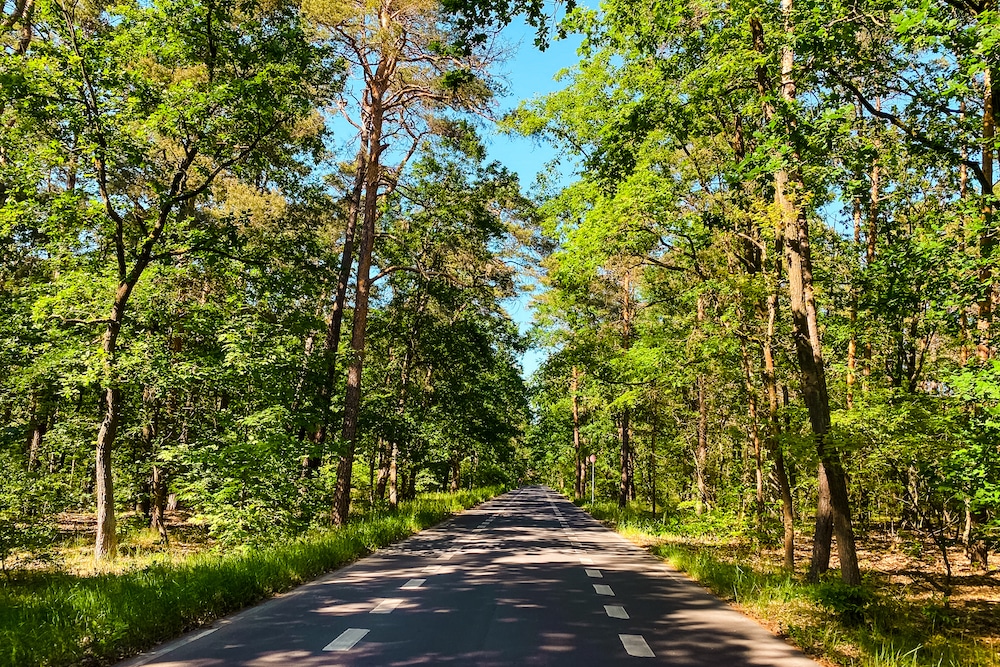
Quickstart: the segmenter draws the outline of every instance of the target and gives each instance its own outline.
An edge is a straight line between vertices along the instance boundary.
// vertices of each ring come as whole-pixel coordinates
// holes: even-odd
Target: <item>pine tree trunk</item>
[[[700,515],[705,511],[710,509],[707,479],[708,431],[708,415],[705,385],[705,378],[700,374],[697,378],[697,408],[698,414],[696,432],[697,443],[695,453],[695,468],[697,491],[698,495],[695,506],[696,514]]]
[[[329,409],[336,382],[337,359],[341,335],[343,315],[346,304],[346,296],[353,264],[354,244],[357,222],[366,179],[366,166],[368,146],[368,132],[361,131],[361,144],[356,161],[356,171],[354,184],[348,204],[348,212],[344,236],[342,254],[333,306],[327,324],[323,345],[323,353],[326,365],[324,380],[319,389],[319,397],[322,416],[313,437],[314,444],[324,444],[329,426]]]
[[[987,68],[984,73],[984,96],[983,137],[981,167],[984,178],[982,214],[983,218],[983,225],[979,240],[980,252],[979,282],[984,291],[979,300],[977,327],[977,356],[981,363],[993,357],[992,340],[993,303],[995,287],[993,283],[991,262],[996,244],[996,236],[993,227],[994,208],[993,195],[993,173],[994,147],[996,131],[995,116],[995,105],[1000,104],[997,87],[1000,83],[993,68]]]
[[[382,96],[388,85],[388,81],[380,78],[371,83],[367,91],[366,124],[370,123],[368,134],[368,155],[365,161],[364,178],[363,223],[357,270],[357,285],[350,346],[351,356],[346,385],[342,434],[344,450],[339,457],[332,515],[333,525],[343,525],[348,519],[352,484],[351,477],[358,437],[358,419],[360,415],[362,383],[371,280],[370,276],[378,210],[379,189],[381,182],[381,153],[385,147],[381,142],[383,118]],[[379,76],[387,76],[380,63]]]
[[[583,497],[585,465],[582,455],[581,442],[579,408],[579,372],[576,366],[572,367],[571,385],[573,430],[573,440],[575,459],[575,473],[574,496],[578,500]]]
[[[398,476],[398,445],[394,440],[391,446],[388,477],[389,489],[389,505],[394,508],[398,507],[399,499]]]
[[[630,468],[630,409],[624,408],[621,413],[619,424],[620,452],[620,469],[621,471],[618,503],[620,507],[625,507],[628,501],[631,483]]]

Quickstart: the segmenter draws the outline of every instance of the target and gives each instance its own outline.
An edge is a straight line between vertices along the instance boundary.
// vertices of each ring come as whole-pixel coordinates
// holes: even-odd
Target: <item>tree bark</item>
[[[383,118],[381,96],[387,85],[383,80],[369,88],[369,118],[371,123],[369,153],[366,159],[363,226],[359,253],[357,275],[357,286],[350,344],[351,358],[347,380],[342,431],[344,451],[339,458],[332,516],[333,525],[343,525],[347,520],[350,506],[351,476],[358,437],[358,421],[361,406],[362,378],[366,340],[366,329],[372,280],[370,276],[378,210],[379,189],[381,180],[380,157],[383,147],[380,142]]]
[[[996,90],[999,84],[994,68],[989,67],[984,71],[984,98],[983,135],[981,167],[986,185],[983,188],[983,203],[982,207],[983,225],[979,240],[980,254],[979,284],[983,286],[984,292],[980,297],[977,322],[977,357],[982,363],[993,357],[992,337],[993,303],[995,288],[993,284],[991,263],[997,240],[993,228],[994,207],[993,196],[993,174],[994,148],[996,131],[995,114],[995,107],[1000,101],[1000,91]]]
[[[168,543],[168,535],[165,514],[167,503],[167,488],[166,473],[162,466],[153,464],[151,474],[151,528],[157,531],[163,544]]]
[[[772,457],[775,467],[775,474],[782,506],[783,542],[783,566],[790,571],[794,571],[794,512],[790,486],[782,449],[778,437],[781,432],[779,413],[778,391],[773,352],[773,342],[778,306],[777,279],[767,298],[767,326],[763,349],[764,363],[764,380],[768,397],[769,427],[765,441],[766,446]],[[780,267],[780,257],[775,257],[775,270]],[[780,248],[780,239],[776,239],[776,245]]]
[[[584,482],[585,464],[583,460],[581,445],[580,423],[579,408],[579,372],[577,367],[573,366],[572,370],[571,381],[572,410],[573,428],[573,440],[575,459],[575,473],[574,496],[577,500],[584,496]]]
[[[103,361],[104,401],[105,411],[97,436],[95,459],[97,529],[94,554],[97,561],[114,558],[117,554],[117,544],[112,465],[113,448],[121,413],[122,401],[118,383],[116,363],[117,343],[125,313],[125,308],[136,281],[145,267],[145,263],[139,263],[128,276],[135,279],[122,282],[118,287],[102,342]]]
[[[27,470],[30,472],[34,470],[37,464],[39,458],[44,437],[48,426],[49,416],[40,399],[37,392],[33,392],[32,397],[31,416],[30,421],[28,439],[28,453]]]
[[[708,446],[708,413],[706,391],[704,374],[699,374],[696,379],[696,408],[698,413],[696,431],[695,470],[697,493],[695,508],[696,514],[701,515],[706,509],[710,509],[706,474]],[[705,318],[705,308],[704,295],[699,294],[697,300],[696,323],[700,327]]]
[[[795,129],[793,120],[789,120],[787,129],[792,147],[793,168],[779,170],[775,176],[775,195],[785,229],[785,253],[788,270],[788,284],[796,354],[799,363],[801,389],[808,412],[819,459],[819,498],[810,578],[814,580],[829,564],[830,522],[836,532],[842,578],[848,584],[859,585],[861,580],[856,552],[845,476],[838,451],[827,442],[831,422],[829,402],[813,285],[808,220],[801,199],[806,191],[797,164],[798,152],[794,139]],[[781,67],[781,97],[790,106],[794,104],[796,93],[793,72],[794,52],[787,42],[782,48]],[[782,0],[781,6],[789,39],[793,30],[791,22],[792,0]]]
[[[363,129],[361,133],[361,146],[357,155],[355,179],[350,197],[337,285],[323,343],[323,353],[326,365],[324,380],[319,390],[319,396],[322,416],[313,437],[314,444],[324,444],[329,426],[329,413],[331,401],[336,382],[337,361],[347,290],[353,265],[354,243],[362,196],[366,180],[366,164],[369,140],[367,131]]]
[[[745,341],[741,341],[740,347],[742,364],[744,372],[744,383],[747,394],[749,428],[755,466],[755,511],[758,527],[763,523],[765,500],[764,491],[763,456],[762,440],[760,436],[758,410],[756,389],[753,382],[753,371],[747,346]]]

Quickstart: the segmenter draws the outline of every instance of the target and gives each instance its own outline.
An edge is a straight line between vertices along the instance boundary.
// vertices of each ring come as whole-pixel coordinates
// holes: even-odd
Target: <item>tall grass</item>
[[[395,512],[373,512],[342,528],[316,531],[289,542],[255,550],[243,550],[229,554],[209,553],[194,554],[180,563],[154,565],[119,574],[80,577],[59,573],[38,574],[0,587],[0,666],[95,664],[112,662],[312,579],[325,572],[352,561],[380,547],[396,542],[457,512],[496,495],[499,489],[483,489],[452,494],[430,494],[402,504]]]
[[[752,616],[766,620],[771,627],[787,637],[806,652],[845,667],[1000,667],[1000,654],[985,641],[964,635],[959,622],[938,604],[908,600],[882,585],[877,578],[867,578],[862,587],[848,587],[835,580],[808,585],[798,576],[767,566],[753,556],[756,549],[730,532],[723,531],[724,539],[710,540],[712,518],[694,517],[685,522],[675,517],[655,517],[635,507],[620,508],[611,504],[600,503],[583,508],[621,533],[647,545],[650,551],[683,571],[721,597],[735,603]]]

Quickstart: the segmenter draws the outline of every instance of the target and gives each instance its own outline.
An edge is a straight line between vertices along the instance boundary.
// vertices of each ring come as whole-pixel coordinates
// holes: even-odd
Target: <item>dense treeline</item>
[[[1000,97],[995,6],[962,1],[876,3],[671,1],[644,3],[609,0],[599,10],[576,10],[562,26],[583,34],[582,58],[560,92],[526,103],[508,120],[516,132],[547,137],[578,160],[579,177],[545,204],[545,231],[557,249],[546,258],[546,291],[539,304],[538,332],[552,351],[535,378],[534,400],[541,419],[532,437],[537,458],[553,471],[553,480],[582,495],[588,455],[596,452],[598,493],[625,503],[638,499],[657,511],[709,511],[768,539],[784,539],[786,567],[794,567],[793,539],[801,518],[810,518],[812,579],[829,569],[835,543],[844,580],[859,583],[855,534],[899,525],[934,540],[949,570],[947,546],[962,542],[970,561],[984,567],[1000,536],[1000,451],[997,447],[996,272],[995,119]]]
[[[452,7],[450,14],[435,2],[255,2],[183,0],[115,4],[32,0],[3,4],[0,52],[0,303],[0,471],[0,561],[29,557],[51,538],[60,511],[96,512],[96,557],[114,557],[123,510],[170,538],[164,514],[174,501],[219,539],[258,539],[299,533],[310,525],[347,521],[352,496],[393,506],[419,491],[506,482],[520,474],[516,447],[528,411],[518,361],[524,343],[500,303],[516,291],[510,261],[533,211],[512,174],[488,161],[469,119],[492,105],[493,29],[518,8]]]

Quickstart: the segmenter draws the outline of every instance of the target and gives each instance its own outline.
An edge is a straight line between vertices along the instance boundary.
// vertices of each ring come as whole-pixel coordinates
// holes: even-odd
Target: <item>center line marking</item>
[[[586,574],[591,578],[603,578],[601,571],[597,569],[585,569]]]
[[[619,634],[619,638],[628,654],[635,657],[656,657],[645,640],[641,635]]]
[[[369,633],[370,629],[349,628],[342,633],[334,640],[324,647],[323,651],[347,651],[354,647],[361,639]]]
[[[368,613],[377,614],[388,614],[395,610],[403,601],[402,599],[384,599]]]
[[[401,586],[401,589],[407,590],[420,588],[427,580],[423,578],[414,578],[416,579],[411,579]]]
[[[617,605],[604,605],[605,612],[609,618],[629,619],[630,618],[623,606]]]
[[[609,585],[599,584],[593,584],[596,593],[600,595],[611,596],[615,595],[612,589]]]

